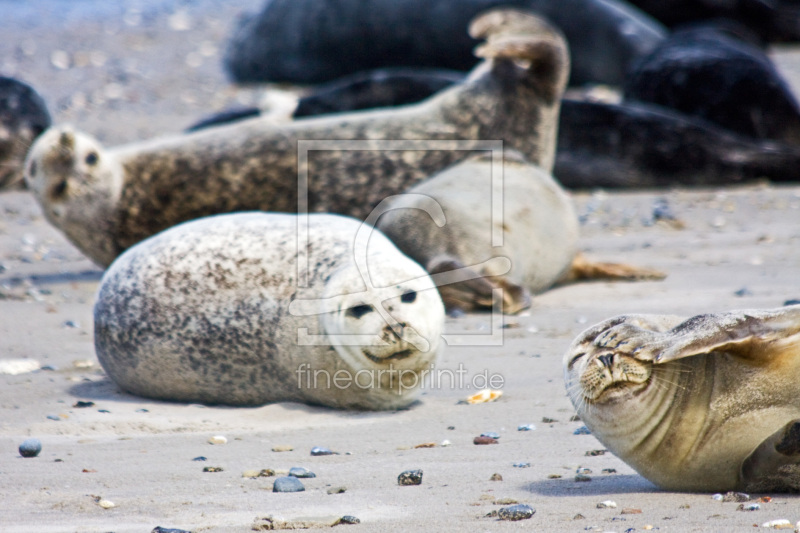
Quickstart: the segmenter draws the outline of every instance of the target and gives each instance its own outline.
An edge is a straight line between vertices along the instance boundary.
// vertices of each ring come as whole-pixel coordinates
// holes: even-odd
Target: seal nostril
[[[401,297],[401,302],[406,303],[412,303],[416,300],[417,294],[415,291],[411,291],[404,293]]]
[[[605,367],[609,368],[612,366],[613,358],[613,354],[608,353],[610,354],[605,354],[598,357],[598,359]]]

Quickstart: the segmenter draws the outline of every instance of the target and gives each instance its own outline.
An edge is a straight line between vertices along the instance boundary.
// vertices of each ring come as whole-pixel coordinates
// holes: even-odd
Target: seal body
[[[393,199],[387,212],[381,216],[377,225],[398,247],[432,273],[461,268],[476,269],[479,274],[508,291],[506,311],[515,311],[527,306],[529,294],[543,291],[562,278],[570,267],[577,252],[578,220],[570,198],[549,174],[509,152],[504,159],[500,153],[494,167],[491,156],[478,156],[455,165],[408,190],[406,194]],[[491,290],[480,291],[481,286],[473,284],[440,284],[439,288],[448,307],[455,306],[473,308],[457,292],[473,287],[471,300],[484,300],[491,306]],[[443,210],[444,224],[439,227],[425,207],[432,198]],[[510,263],[489,262],[492,258],[505,258]]]
[[[298,208],[298,172],[307,170],[307,199],[310,211],[331,212],[363,218],[385,197],[401,191],[471,154],[463,145],[442,143],[428,150],[425,144],[408,150],[382,149],[380,145],[363,144],[356,150],[336,146],[308,151],[306,162],[298,168],[298,143],[303,140],[444,141],[504,140],[505,145],[520,151],[527,159],[547,170],[553,166],[559,106],[570,66],[565,39],[545,21],[524,13],[506,10],[486,13],[473,22],[471,33],[487,42],[476,52],[485,59],[465,81],[414,106],[300,120],[282,125],[256,118],[183,135],[105,149],[88,136],[63,128],[50,128],[32,147],[26,163],[26,179],[51,223],[60,228],[87,256],[106,266],[124,249],[157,232],[186,220],[217,213],[250,210],[296,212]]]
[[[476,64],[471,52],[477,43],[463,32],[471,20],[486,10],[503,6],[529,10],[550,20],[564,32],[573,51],[572,84],[597,83],[620,85],[631,61],[652,49],[667,33],[662,25],[640,11],[616,0],[442,0],[433,3],[425,0],[269,0],[259,13],[246,17],[232,35],[226,52],[225,66],[231,78],[236,82],[287,81],[301,83],[316,83],[328,81],[360,71],[385,67],[426,67],[468,70]]]
[[[582,420],[605,446],[645,477],[664,489],[694,491],[800,491],[800,397],[797,393],[797,383],[800,378],[800,305],[781,309],[740,311],[689,318],[653,315],[626,315],[605,321],[580,334],[564,356],[566,389]]]
[[[0,190],[24,187],[23,172],[24,162],[27,151],[37,136],[38,136],[51,125],[51,119],[44,100],[32,87],[17,79],[0,76]]]
[[[333,215],[309,214],[307,247],[298,248],[298,215],[243,213],[210,217],[178,225],[131,248],[114,262],[102,279],[94,309],[96,353],[103,368],[122,389],[136,395],[165,400],[232,405],[257,405],[284,400],[352,409],[393,409],[411,404],[439,350],[444,313],[440,297],[423,270],[374,229],[367,248],[354,245],[361,224],[353,219]]]

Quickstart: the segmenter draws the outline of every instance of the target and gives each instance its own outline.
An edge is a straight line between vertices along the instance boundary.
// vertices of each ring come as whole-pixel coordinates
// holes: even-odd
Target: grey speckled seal
[[[685,318],[661,315],[625,315],[607,320],[579,334],[563,358],[567,390],[579,416],[605,446],[649,480],[667,490],[712,492],[744,489],[749,492],[800,491],[800,396],[797,389],[800,378],[800,305],[775,309],[744,310]]]
[[[51,119],[44,100],[32,87],[16,79],[0,76],[0,190],[20,187],[24,186],[23,174],[24,162],[27,151],[35,139],[51,125]]]
[[[26,163],[26,181],[43,208],[46,217],[91,259],[107,266],[121,251],[153,234],[182,221],[218,213],[248,210],[296,212],[298,208],[298,140],[504,140],[504,146],[518,150],[530,161],[548,171],[553,166],[559,107],[569,69],[569,57],[565,39],[544,20],[522,12],[503,10],[483,14],[471,24],[470,34],[486,41],[475,53],[486,59],[464,81],[414,106],[300,120],[280,125],[257,118],[184,135],[106,149],[90,137],[65,128],[51,128],[33,145]],[[365,217],[380,201],[471,155],[470,150],[319,150],[308,152],[309,210]]]
[[[136,395],[174,401],[235,405],[256,405],[281,401],[294,401],[350,409],[394,409],[414,402],[425,371],[429,372],[439,349],[445,312],[440,297],[422,267],[404,255],[383,235],[356,220],[335,215],[313,214],[308,216],[308,246],[298,255],[298,216],[287,214],[241,213],[209,217],[181,224],[144,241],[125,252],[109,267],[102,280],[94,309],[96,354],[103,368],[122,389]],[[359,247],[365,235],[370,236],[368,248]]]

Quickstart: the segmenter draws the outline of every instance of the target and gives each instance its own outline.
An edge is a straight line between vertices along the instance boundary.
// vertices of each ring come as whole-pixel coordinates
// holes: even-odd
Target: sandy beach
[[[157,526],[196,532],[246,532],[268,515],[290,519],[356,516],[361,524],[335,527],[358,532],[377,531],[746,531],[773,519],[800,521],[800,498],[786,494],[752,495],[773,497],[756,511],[737,510],[739,503],[715,501],[710,495],[660,491],[584,433],[564,390],[561,357],[573,338],[590,325],[620,313],[666,313],[686,316],[744,308],[777,307],[800,296],[800,187],[755,183],[728,189],[677,189],[627,192],[581,191],[573,194],[582,223],[581,247],[591,258],[650,266],[667,272],[665,281],[625,283],[592,282],[562,286],[535,297],[531,310],[504,318],[501,343],[480,345],[491,333],[491,314],[472,314],[447,320],[447,334],[475,335],[474,344],[446,347],[436,369],[463,375],[459,383],[446,378],[426,385],[419,403],[407,410],[381,413],[344,412],[289,403],[252,408],[225,408],[151,401],[122,393],[101,371],[93,349],[92,304],[102,272],[44,220],[38,205],[27,192],[0,192],[0,359],[31,359],[43,366],[40,371],[0,376],[0,483],[3,505],[0,526],[2,532],[148,532]],[[206,114],[232,106],[257,103],[261,88],[231,86],[221,68],[221,55],[232,24],[240,12],[260,8],[261,0],[176,2],[126,1],[106,5],[86,0],[0,1],[0,73],[25,80],[43,94],[56,124],[69,123],[111,145],[177,132]],[[243,477],[247,471],[284,470],[297,466],[309,468],[317,477],[303,480],[305,492],[272,493],[273,477]],[[776,63],[800,93],[800,46],[772,50]],[[459,403],[493,376],[501,376],[503,396],[496,402],[477,405]],[[510,523],[488,515],[512,501],[529,504],[537,511],[531,519]],[[38,458],[21,458],[17,447],[30,436],[43,442]],[[397,476],[409,468],[424,470],[421,486],[399,486]],[[499,445],[475,446],[472,439],[484,432],[500,433]],[[327,447],[338,454],[311,457],[314,446]],[[674,219],[665,221],[654,214],[666,204]],[[590,481],[576,482],[577,469],[588,469]],[[208,444],[217,434],[227,438],[227,444]],[[616,508],[597,508],[610,499]],[[272,451],[286,444],[292,451]],[[528,423],[536,429],[517,431]]]

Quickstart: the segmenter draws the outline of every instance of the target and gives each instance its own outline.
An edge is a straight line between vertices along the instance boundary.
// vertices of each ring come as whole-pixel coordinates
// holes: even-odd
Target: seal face
[[[245,213],[210,217],[178,225],[129,249],[112,264],[102,279],[95,307],[95,345],[98,359],[110,377],[126,392],[164,400],[233,405],[255,405],[286,400],[353,409],[392,409],[412,404],[439,351],[444,312],[440,297],[427,274],[375,230],[366,247],[360,249],[356,237],[363,226],[358,221],[334,215],[308,215],[308,247],[298,248],[298,216],[283,214]]]
[[[474,20],[470,34],[487,42],[478,51],[485,60],[464,81],[414,106],[300,120],[284,124],[257,118],[177,136],[95,151],[96,167],[103,170],[104,178],[83,168],[90,163],[81,147],[98,143],[89,137],[59,127],[37,140],[28,157],[26,178],[45,212],[55,214],[53,192],[67,182],[59,210],[71,213],[71,217],[49,217],[81,250],[98,263],[106,266],[119,252],[156,233],[181,222],[218,213],[255,210],[275,212],[296,212],[298,208],[298,177],[301,166],[307,170],[309,211],[332,212],[364,219],[380,201],[471,155],[463,141],[501,140],[547,171],[553,166],[560,99],[569,71],[569,55],[564,37],[546,21],[520,11],[491,11]],[[309,149],[304,166],[298,158],[298,144],[310,140],[364,140],[363,149]],[[387,150],[371,141],[418,141],[423,149]],[[428,141],[437,141],[436,149],[426,149]],[[72,183],[87,183],[85,190]]]
[[[738,490],[759,491],[800,491],[800,398],[795,391],[800,372],[800,306],[777,309],[738,311],[714,315],[700,315],[689,319],[657,315],[629,315],[613,318],[590,328],[575,339],[564,357],[566,389],[580,417],[605,446],[649,480],[669,490],[708,491]]]

